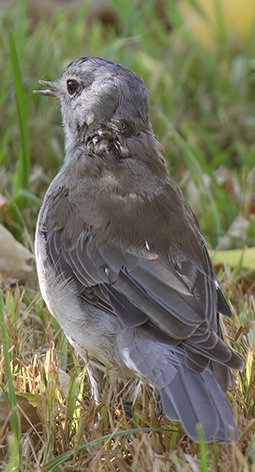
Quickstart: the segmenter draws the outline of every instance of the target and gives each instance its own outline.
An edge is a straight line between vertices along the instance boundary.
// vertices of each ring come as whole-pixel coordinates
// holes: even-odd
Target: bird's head
[[[66,136],[66,147],[69,148],[76,144],[78,140],[86,134],[107,126],[110,122],[114,123],[123,122],[135,131],[151,131],[149,111],[149,93],[142,79],[136,74],[125,67],[113,61],[97,57],[88,56],[71,62],[64,71],[62,77],[53,82],[39,80],[41,84],[50,88],[46,90],[36,90],[34,93],[58,98],[60,102]]]

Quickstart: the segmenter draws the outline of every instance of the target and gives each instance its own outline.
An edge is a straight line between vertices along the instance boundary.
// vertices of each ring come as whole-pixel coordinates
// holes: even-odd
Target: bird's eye
[[[77,81],[72,79],[68,80],[67,81],[67,88],[68,92],[70,95],[74,95],[77,90],[78,90],[79,85]]]

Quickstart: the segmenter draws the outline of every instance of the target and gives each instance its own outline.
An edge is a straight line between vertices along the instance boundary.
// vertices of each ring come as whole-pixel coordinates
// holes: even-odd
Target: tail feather
[[[162,344],[160,345],[152,340],[144,339],[139,339],[139,342],[128,346],[129,358],[131,363],[136,366],[136,370],[151,383],[157,386],[160,393],[165,413],[168,418],[175,421],[180,421],[185,431],[194,441],[198,441],[197,428],[197,424],[200,423],[203,429],[206,442],[230,442],[232,435],[231,429],[235,430],[235,436],[237,440],[239,436],[239,432],[235,424],[231,407],[227,399],[214,376],[210,368],[206,367],[203,372],[197,372],[189,368],[185,361],[185,353],[182,348],[173,346],[172,347]]]
[[[218,419],[215,415],[214,407],[206,391],[202,387],[200,378],[192,372],[185,372],[180,369],[174,380],[171,384],[166,385],[163,390],[165,394],[164,398],[169,398],[167,403],[162,402],[167,416],[170,416],[168,409],[170,403],[174,406],[175,410],[178,414],[179,419],[188,435],[192,438],[196,440],[197,438],[196,426],[198,423],[202,424],[206,439],[210,439],[216,436],[219,425]]]
[[[225,442],[225,438],[231,438],[234,430],[236,442],[240,435],[240,433],[234,421],[233,416],[233,412],[230,404],[219,385],[210,369],[208,369],[203,372],[204,379],[211,396],[212,401],[214,404],[220,423],[217,434],[218,438],[218,442]]]

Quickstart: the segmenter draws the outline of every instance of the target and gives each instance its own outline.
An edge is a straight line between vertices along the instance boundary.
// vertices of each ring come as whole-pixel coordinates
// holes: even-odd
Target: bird
[[[154,134],[150,119],[149,92],[142,78],[122,64],[104,58],[88,56],[74,60],[66,67],[61,77],[52,82],[43,80],[38,81],[48,89],[34,90],[36,94],[54,97],[60,102],[65,138],[65,158],[62,166],[46,192],[38,217],[35,240],[35,248],[38,276],[41,293],[51,314],[57,319],[70,342],[84,359],[89,359],[102,369],[113,366],[126,378],[138,377],[156,388],[159,392],[165,415],[171,420],[180,422],[186,434],[194,441],[198,441],[198,424],[202,425],[205,442],[228,443],[239,438],[240,433],[234,421],[232,408],[225,394],[232,379],[231,369],[240,370],[243,366],[243,358],[224,341],[220,325],[220,316],[232,317],[231,310],[217,282],[204,238],[196,218],[178,186],[171,177],[162,149]]]

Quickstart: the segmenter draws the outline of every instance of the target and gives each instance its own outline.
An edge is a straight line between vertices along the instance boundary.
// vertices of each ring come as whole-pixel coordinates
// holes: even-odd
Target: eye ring
[[[67,85],[67,90],[68,92],[71,96],[75,94],[77,91],[79,87],[79,83],[76,80],[72,79],[68,79],[66,83]]]

